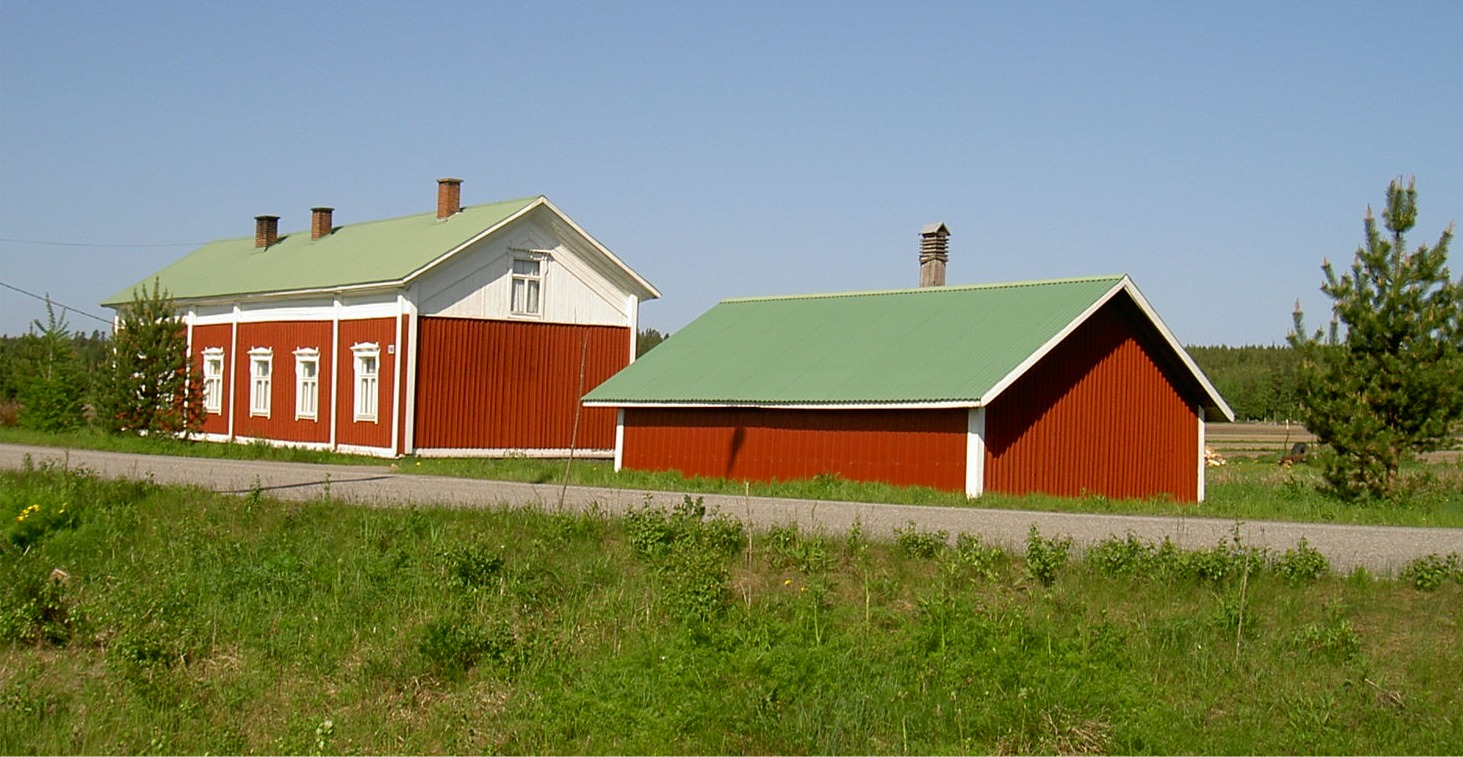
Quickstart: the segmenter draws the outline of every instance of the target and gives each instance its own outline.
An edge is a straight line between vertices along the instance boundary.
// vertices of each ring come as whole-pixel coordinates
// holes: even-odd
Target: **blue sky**
[[[1463,2],[770,3],[192,2],[5,0],[0,19],[0,282],[103,316],[100,300],[207,241],[253,234],[253,215],[279,214],[284,231],[308,228],[310,207],[332,205],[339,224],[431,211],[438,176],[462,176],[465,204],[544,194],[665,294],[642,308],[642,325],[674,332],[723,297],[913,286],[920,226],[943,220],[951,230],[950,284],[1128,272],[1182,343],[1281,343],[1298,297],[1315,324],[1326,320],[1327,303],[1317,290],[1322,258],[1347,261],[1362,238],[1362,216],[1397,175],[1416,176],[1421,214],[1411,244],[1433,243],[1450,220],[1463,218]],[[0,288],[0,332],[19,334],[44,312],[41,302]],[[87,330],[103,324],[73,313],[70,324]]]

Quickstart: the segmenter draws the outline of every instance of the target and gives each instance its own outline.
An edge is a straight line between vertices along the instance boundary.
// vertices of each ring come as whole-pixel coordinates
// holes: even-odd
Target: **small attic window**
[[[542,295],[544,262],[547,256],[537,255],[523,255],[512,258],[511,281],[511,295],[510,312],[515,315],[542,316]]]

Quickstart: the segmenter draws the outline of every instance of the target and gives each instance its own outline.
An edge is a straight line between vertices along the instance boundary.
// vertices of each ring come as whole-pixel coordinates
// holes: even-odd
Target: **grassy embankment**
[[[562,484],[567,469],[570,484],[706,494],[710,493],[863,502],[1052,511],[1212,517],[1233,520],[1273,520],[1407,526],[1463,527],[1463,459],[1449,463],[1415,464],[1406,468],[1407,492],[1395,502],[1357,504],[1341,502],[1318,491],[1321,476],[1311,466],[1278,467],[1279,452],[1231,459],[1228,465],[1207,470],[1207,501],[1198,505],[1163,500],[1115,500],[1097,496],[1078,498],[994,495],[968,501],[961,493],[851,481],[833,476],[790,482],[747,482],[683,476],[674,472],[614,471],[609,461],[586,459],[572,461],[523,458],[497,459],[455,459],[407,458],[393,461],[357,456],[256,444],[222,444],[108,435],[91,431],[69,434],[47,434],[0,427],[0,442],[129,452],[221,458],[389,466],[403,473]]]
[[[43,469],[0,476],[0,753],[472,753],[1026,753],[1455,753],[1463,744],[1457,673],[1463,666],[1463,570],[1456,561],[1415,563],[1400,581],[1328,574],[1314,551],[1265,554],[1232,542],[1193,553],[1116,540],[1070,563],[1061,544],[1036,536],[1021,559],[963,537],[950,547],[940,535],[905,530],[894,543],[781,529],[747,534],[732,520],[699,517],[693,502],[673,512],[642,511],[625,518],[499,510],[373,509],[239,497]]]

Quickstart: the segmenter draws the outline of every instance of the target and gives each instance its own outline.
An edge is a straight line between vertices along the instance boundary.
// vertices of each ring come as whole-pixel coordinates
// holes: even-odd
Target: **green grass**
[[[87,428],[72,432],[45,432],[13,427],[0,426],[0,443],[71,448],[128,453],[221,459],[262,460],[326,464],[382,465],[387,462],[379,458],[299,448],[275,446],[262,442],[231,444],[189,441],[171,437],[144,437],[127,434],[110,434],[95,428]]]
[[[614,471],[611,462],[597,459],[560,460],[519,457],[500,459],[454,459],[409,457],[394,461],[366,457],[255,444],[224,444],[105,435],[91,430],[69,434],[47,434],[0,427],[0,442],[155,454],[342,464],[389,465],[402,473],[543,483],[563,483],[567,469],[570,484],[700,494],[721,494],[918,505],[1069,512],[1212,517],[1233,520],[1256,520],[1463,528],[1463,459],[1455,463],[1413,464],[1404,471],[1410,489],[1395,502],[1347,503],[1326,495],[1318,489],[1323,480],[1312,467],[1280,468],[1277,454],[1255,459],[1239,458],[1207,472],[1206,501],[1196,505],[1163,499],[1118,500],[1097,496],[1075,498],[1040,495],[1017,496],[993,494],[972,501],[955,492],[853,481],[829,475],[798,481],[750,482],[684,476],[676,472]]]
[[[1084,560],[1069,560],[1055,542],[1041,542],[1039,566],[964,536],[955,547],[911,527],[892,542],[800,532],[791,526],[753,534],[688,502],[672,511],[643,510],[623,518],[497,510],[353,508],[106,480],[70,470],[0,471],[0,752],[9,753],[1073,753],[1453,753],[1463,741],[1456,675],[1463,666],[1463,580],[1455,560],[1431,592],[1359,573],[1318,576],[1312,555],[1266,555],[1234,542],[1191,553],[1133,542],[1113,542]]]

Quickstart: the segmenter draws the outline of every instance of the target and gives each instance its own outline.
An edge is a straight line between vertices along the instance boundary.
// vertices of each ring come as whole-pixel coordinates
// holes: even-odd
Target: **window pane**
[[[525,312],[532,313],[539,313],[539,292],[540,282],[536,280],[530,280],[526,282],[527,286],[527,299]]]
[[[515,259],[513,262],[513,274],[520,275],[536,276],[540,275],[540,262],[535,260]]]

